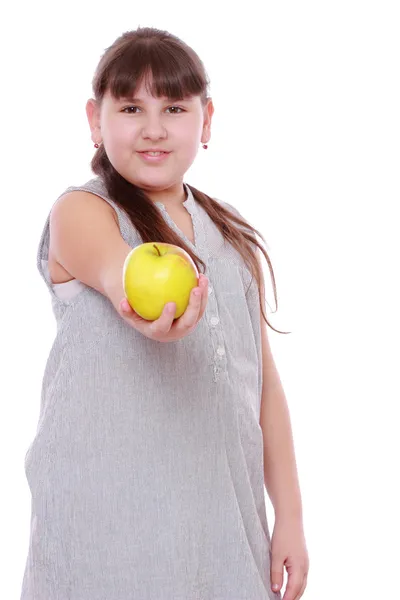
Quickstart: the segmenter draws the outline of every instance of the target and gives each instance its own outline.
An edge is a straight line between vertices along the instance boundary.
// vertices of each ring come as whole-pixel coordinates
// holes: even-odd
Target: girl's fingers
[[[306,587],[307,585],[307,574],[305,574],[304,577],[302,586],[300,591],[298,595],[295,600],[300,600],[300,599],[303,595]]]
[[[288,573],[288,578],[284,595],[282,600],[296,600],[303,586],[304,580],[304,576],[299,568],[297,568],[292,571]]]
[[[168,302],[164,307],[161,316],[157,319],[149,323],[148,329],[154,338],[165,336],[170,331],[174,318],[176,311],[176,304],[172,302]]]
[[[125,314],[127,314],[132,313],[132,309],[127,299],[125,298],[123,298],[120,303],[119,307],[121,312]]]
[[[189,329],[195,326],[197,322],[202,300],[202,291],[200,286],[197,286],[191,290],[189,303],[185,311],[177,321],[177,330],[184,330]]]
[[[140,316],[130,305],[126,298],[121,301],[120,306],[120,311],[122,315],[125,319],[128,319],[136,325],[142,323],[146,324],[148,321]]]
[[[205,275],[201,275],[200,282],[200,287],[202,291],[202,297],[198,320],[202,317],[205,311],[207,305],[208,299],[208,279]]]

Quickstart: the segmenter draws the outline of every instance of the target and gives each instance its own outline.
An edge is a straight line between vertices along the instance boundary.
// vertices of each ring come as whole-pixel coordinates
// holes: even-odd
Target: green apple
[[[175,301],[176,307],[175,319],[181,316],[188,306],[191,290],[198,285],[199,274],[196,265],[188,253],[182,248],[176,245],[159,242],[148,242],[136,246],[126,257],[123,268],[123,287],[125,295],[129,303],[136,313],[146,320],[155,320],[159,318],[166,303]]]

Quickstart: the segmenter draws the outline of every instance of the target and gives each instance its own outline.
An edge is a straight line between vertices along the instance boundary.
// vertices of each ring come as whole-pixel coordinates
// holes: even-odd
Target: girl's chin
[[[166,176],[165,174],[162,176],[139,176],[136,172],[134,177],[128,177],[127,179],[134,185],[144,190],[163,190],[176,184],[176,178],[171,178],[171,176]],[[182,176],[181,178],[178,180],[182,180]]]

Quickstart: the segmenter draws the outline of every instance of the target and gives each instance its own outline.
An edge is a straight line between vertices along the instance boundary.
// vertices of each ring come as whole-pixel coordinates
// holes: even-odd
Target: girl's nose
[[[143,137],[159,139],[160,138],[166,138],[167,134],[165,127],[159,117],[154,117],[152,118],[148,118],[143,127],[142,133]]]

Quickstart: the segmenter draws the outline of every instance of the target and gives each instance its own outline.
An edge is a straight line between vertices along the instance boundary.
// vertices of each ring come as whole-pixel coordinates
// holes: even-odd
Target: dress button
[[[217,353],[219,356],[223,356],[225,353],[225,349],[221,346],[217,348]]]
[[[212,317],[210,320],[211,324],[214,326],[218,324],[219,322],[219,318],[217,317]]]

